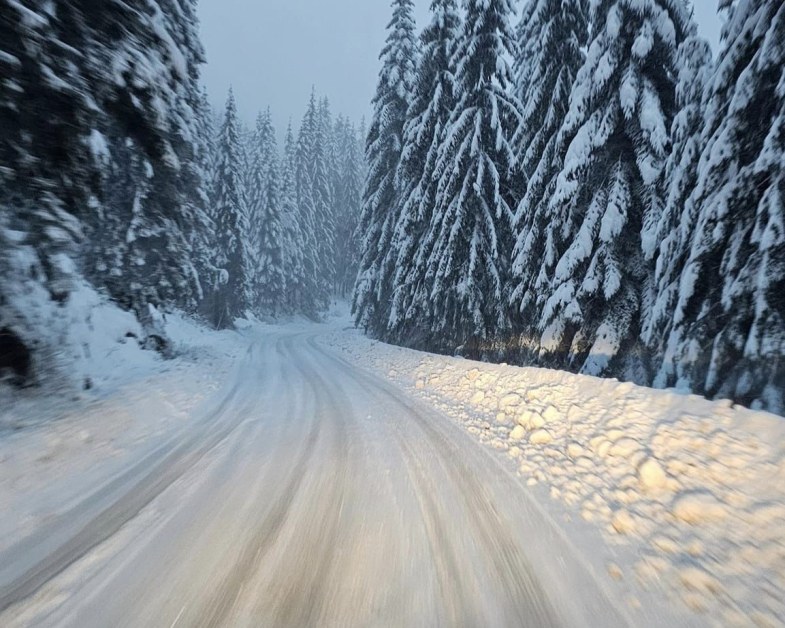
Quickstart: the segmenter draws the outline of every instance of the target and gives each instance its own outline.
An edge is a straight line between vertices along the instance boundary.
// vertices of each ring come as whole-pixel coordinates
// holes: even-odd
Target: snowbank
[[[581,547],[635,612],[657,614],[646,605],[658,603],[664,593],[678,602],[687,624],[709,622],[721,625],[782,625],[785,620],[785,422],[780,417],[691,396],[556,371],[485,364],[416,352],[372,341],[355,332],[341,330],[324,340],[352,361],[390,379],[459,421],[469,432],[504,455],[536,496],[553,499],[549,507],[579,540],[581,527],[601,528],[607,547]]]
[[[40,389],[32,388],[17,392],[0,386],[0,513],[0,551],[30,534],[47,521],[66,512],[87,495],[107,484],[122,471],[146,456],[164,441],[188,429],[193,409],[215,392],[224,381],[247,342],[236,332],[213,332],[180,315],[166,316],[165,331],[173,346],[176,359],[163,360],[153,351],[141,350],[135,338],[124,336],[127,331],[140,332],[134,318],[108,304],[98,302],[91,310],[88,326],[81,331],[90,356],[81,367],[93,379],[94,387],[75,396],[42,395]]]

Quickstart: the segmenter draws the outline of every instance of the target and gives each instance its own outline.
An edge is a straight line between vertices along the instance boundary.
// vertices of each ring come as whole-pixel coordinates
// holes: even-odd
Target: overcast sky
[[[223,106],[229,85],[233,85],[242,117],[250,123],[261,108],[271,107],[275,122],[280,128],[292,117],[295,124],[299,123],[312,86],[331,99],[334,113],[343,112],[356,121],[369,113],[379,68],[378,57],[386,36],[385,28],[391,16],[390,0],[200,0],[201,25],[208,61],[203,71],[203,79],[216,106]],[[703,33],[715,46],[719,39],[720,21],[716,14],[717,0],[696,0],[695,15]],[[418,29],[426,24],[431,0],[415,0]]]

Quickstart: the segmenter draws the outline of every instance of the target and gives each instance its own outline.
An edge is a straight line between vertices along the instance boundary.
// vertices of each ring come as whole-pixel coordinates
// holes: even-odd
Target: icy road
[[[586,570],[561,552],[558,540],[527,535],[531,518],[537,516],[519,482],[501,469],[499,462],[444,417],[407,397],[403,391],[347,362],[318,342],[318,331],[248,331],[249,347],[227,384],[197,411],[186,427],[96,489],[86,492],[67,509],[0,551],[0,626],[403,626],[517,626],[624,625]]]

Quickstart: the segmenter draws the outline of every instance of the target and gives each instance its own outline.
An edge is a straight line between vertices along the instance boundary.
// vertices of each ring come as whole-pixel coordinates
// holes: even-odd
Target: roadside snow
[[[149,453],[164,440],[186,428],[192,410],[213,393],[224,381],[238,354],[247,344],[238,333],[209,331],[191,320],[175,315],[167,316],[166,333],[174,345],[175,360],[163,360],[155,352],[141,350],[135,339],[125,337],[125,331],[138,332],[134,318],[108,305],[98,307],[91,318],[93,329],[88,336],[91,359],[82,371],[89,373],[93,381],[93,389],[74,395],[67,387],[55,394],[43,396],[37,387],[18,392],[0,386],[0,512],[0,551],[30,534],[47,521],[63,513],[89,493],[108,483],[119,473]]]
[[[737,626],[780,626],[785,624],[785,420],[779,417],[690,396],[556,371],[485,364],[417,352],[369,340],[356,331],[347,330],[346,318],[335,323],[343,328],[325,338],[324,343],[342,352],[350,361],[383,376],[452,417],[484,443],[504,454],[537,497],[551,495],[550,510],[580,539],[580,527],[600,528],[607,547],[579,547],[634,611],[657,614],[646,605],[661,603],[663,593],[678,606],[686,624]]]

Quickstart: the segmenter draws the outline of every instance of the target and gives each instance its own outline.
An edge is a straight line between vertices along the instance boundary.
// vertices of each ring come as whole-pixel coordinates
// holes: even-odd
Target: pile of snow
[[[349,359],[393,381],[457,420],[481,441],[501,452],[516,465],[523,482],[535,492],[551,494],[553,508],[576,525],[599,527],[607,541],[603,568],[613,585],[655,599],[664,591],[681,602],[686,617],[696,613],[721,625],[780,625],[785,615],[785,421],[780,417],[668,391],[658,391],[629,384],[543,369],[490,365],[391,347],[342,330],[324,340]],[[640,603],[632,596],[629,603],[633,608]]]

